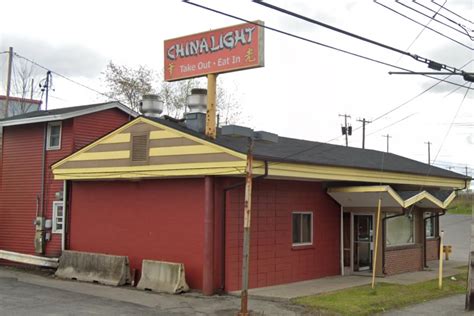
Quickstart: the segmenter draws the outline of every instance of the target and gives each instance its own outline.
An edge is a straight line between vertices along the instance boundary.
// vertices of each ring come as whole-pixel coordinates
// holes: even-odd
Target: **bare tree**
[[[121,65],[117,65],[110,61],[104,73],[105,77],[105,82],[109,89],[110,98],[115,98],[123,101],[130,106],[133,110],[138,111],[139,102],[143,94],[149,94],[154,92],[152,84],[155,78],[154,72],[150,69],[141,65],[134,69]]]
[[[105,82],[109,90],[110,97],[125,101],[133,110],[138,110],[138,104],[143,94],[155,93],[160,90],[159,94],[165,105],[165,113],[170,116],[176,118],[181,118],[186,111],[186,99],[193,88],[201,87],[205,84],[205,80],[199,79],[182,80],[173,82],[166,82],[159,76],[155,72],[144,66],[139,66],[135,69],[124,66],[117,65],[110,61],[105,72]],[[228,124],[237,123],[242,120],[242,109],[240,104],[230,91],[230,89],[226,89],[220,77],[217,87],[217,107],[220,124]]]
[[[14,63],[13,71],[12,90],[12,94],[10,95],[23,99],[20,101],[16,102],[14,110],[14,115],[22,114],[34,110],[36,110],[37,104],[27,101],[33,99],[39,99],[41,92],[41,90],[38,84],[41,75],[33,64],[28,63],[25,61],[16,59]]]

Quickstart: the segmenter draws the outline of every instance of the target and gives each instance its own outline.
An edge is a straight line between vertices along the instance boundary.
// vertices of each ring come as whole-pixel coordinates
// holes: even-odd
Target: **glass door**
[[[354,271],[358,271],[371,270],[372,266],[373,236],[373,215],[354,215]]]

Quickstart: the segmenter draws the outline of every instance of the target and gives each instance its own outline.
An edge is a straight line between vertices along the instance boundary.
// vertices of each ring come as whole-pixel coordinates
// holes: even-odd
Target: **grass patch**
[[[411,304],[418,303],[456,294],[461,294],[466,292],[467,276],[466,272],[454,276],[456,280],[451,280],[451,276],[443,279],[443,290],[438,290],[438,280],[432,280],[409,285],[403,285],[384,283],[378,283],[375,290],[372,290],[370,285],[356,287],[335,292],[317,295],[298,298],[294,300],[294,303],[302,305],[316,311],[325,312],[329,314],[348,315],[370,315],[383,312],[391,309],[400,308]]]
[[[463,197],[458,196],[451,204],[451,205],[448,209],[447,214],[469,215],[472,215],[473,210],[473,206],[472,197],[470,196],[461,196]]]

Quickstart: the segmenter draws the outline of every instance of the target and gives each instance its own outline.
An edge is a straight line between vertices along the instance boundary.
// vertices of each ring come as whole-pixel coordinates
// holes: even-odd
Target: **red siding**
[[[33,224],[36,214],[37,196],[41,195],[41,173],[44,123],[37,123],[24,125],[4,127],[2,158],[0,170],[1,174],[0,189],[0,249],[20,252],[34,255],[34,237],[35,229]],[[111,109],[66,120],[62,122],[61,150],[46,151],[45,202],[45,215],[48,220],[52,217],[52,203],[55,199],[55,192],[62,191],[63,181],[54,181],[50,168],[52,164],[72,153],[76,148],[81,147],[127,122],[130,116],[117,109]],[[61,247],[61,234],[51,234],[51,241],[46,243],[46,256],[59,256]]]
[[[257,181],[254,185],[252,207],[250,265],[249,286],[253,288],[306,280],[340,274],[340,208],[325,192],[320,183],[289,181],[263,180],[263,182]],[[243,210],[244,192],[243,188],[236,190],[230,191],[227,201],[226,236],[226,291],[232,291],[240,289],[243,233]],[[312,211],[314,232],[313,239],[313,246],[302,248],[292,248],[292,211]]]
[[[204,179],[171,179],[169,180],[120,181],[108,182],[73,182],[71,207],[69,212],[70,228],[70,249],[76,250],[129,256],[131,268],[140,270],[143,259],[160,260],[185,263],[187,281],[191,288],[202,289],[203,247],[204,226],[203,222],[204,202]]]
[[[74,150],[77,150],[103,136],[132,119],[129,115],[120,110],[114,108],[107,110],[77,117],[74,120]]]
[[[2,158],[2,179],[0,193],[0,249],[21,252],[30,254],[34,253],[34,232],[33,221],[35,217],[36,207],[36,196],[40,194],[41,172],[41,157],[43,138],[43,124],[33,124],[26,126],[15,126],[4,128]]]

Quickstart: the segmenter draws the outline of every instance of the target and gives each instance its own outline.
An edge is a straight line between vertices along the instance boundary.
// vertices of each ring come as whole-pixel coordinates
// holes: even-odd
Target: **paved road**
[[[121,288],[71,281],[58,280],[48,276],[31,274],[0,266],[0,315],[111,315],[115,316],[124,315],[212,315],[219,316],[236,315],[240,306],[240,298],[226,295],[222,296],[204,297],[195,293],[180,295],[159,294],[150,292],[146,292],[130,288]],[[287,316],[302,315],[305,311],[301,308],[282,302],[273,302],[262,300],[250,299],[249,305],[253,315],[278,315]]]
[[[445,244],[453,246],[453,251],[450,257],[453,261],[459,261],[468,262],[468,257],[470,249],[470,239],[471,233],[472,217],[468,215],[448,215],[450,214],[440,217],[440,229],[445,231]]]
[[[467,312],[464,310],[465,302],[465,295],[457,295],[449,297],[436,300],[430,301],[420,304],[415,305],[395,311],[388,312],[383,314],[385,316],[394,316],[417,315],[424,315],[429,316],[433,315],[440,316],[470,315],[472,316],[474,313],[472,312]]]
[[[14,278],[0,278],[0,314],[3,315],[171,315],[166,311],[159,312],[152,308],[142,306],[135,304],[118,301],[82,294],[20,282]]]

